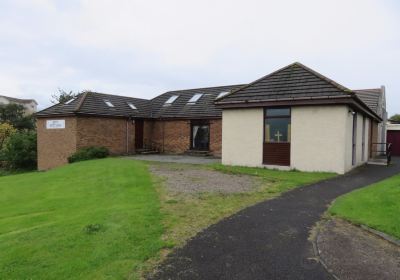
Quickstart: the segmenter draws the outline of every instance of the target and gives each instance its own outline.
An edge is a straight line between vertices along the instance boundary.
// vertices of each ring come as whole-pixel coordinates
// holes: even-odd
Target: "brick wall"
[[[108,148],[111,154],[116,155],[130,154],[134,152],[135,127],[130,120],[129,123],[126,119],[93,117],[79,117],[77,124],[77,149],[89,146],[103,146]],[[127,131],[128,133],[128,148],[127,145]]]
[[[220,119],[216,119],[214,120],[210,120],[210,152],[215,156],[221,157],[222,145],[222,120]]]
[[[45,170],[63,165],[67,163],[67,158],[80,148],[91,146],[103,146],[108,148],[111,154],[116,155],[133,154],[135,150],[134,145],[135,127],[133,123],[128,121],[128,151],[127,148],[127,119],[87,117],[64,117],[62,118],[41,118],[37,120],[38,143],[38,170]],[[65,129],[46,129],[46,120],[50,119],[64,119],[66,125]]]
[[[70,117],[66,118],[57,118],[39,119],[37,120],[38,160],[38,170],[45,170],[66,164],[67,162],[67,158],[76,151],[76,146],[77,140],[76,136],[77,126],[77,117]],[[46,120],[51,120],[65,119],[65,129],[46,129]]]
[[[157,120],[145,121],[144,128],[144,139],[148,141],[156,144],[160,151],[165,153],[180,154],[186,152],[190,147],[190,142],[191,124],[190,120],[167,120],[163,121]],[[210,120],[210,152],[216,156],[221,156],[222,134],[222,122],[219,118],[215,120]]]
[[[163,121],[159,121],[145,121],[145,125],[144,132],[145,138],[155,143],[161,152],[176,154],[183,153],[189,149],[190,139],[190,121],[186,120]]]
[[[61,118],[41,118],[37,120],[38,138],[38,170],[45,170],[59,166],[67,163],[67,158],[79,148],[90,146],[103,146],[108,148],[111,154],[118,155],[130,154],[135,152],[135,125],[125,119],[93,117],[65,117]],[[151,142],[155,143],[161,152],[176,154],[180,154],[186,152],[190,147],[190,141],[191,125],[190,120],[180,120],[162,121],[158,120],[150,121],[145,120],[144,123],[144,143],[150,144]],[[221,120],[210,120],[210,152],[217,157],[221,155],[221,138],[222,133]],[[46,119],[64,119],[66,123],[65,129],[46,129]],[[128,140],[127,137],[127,128],[128,130]]]

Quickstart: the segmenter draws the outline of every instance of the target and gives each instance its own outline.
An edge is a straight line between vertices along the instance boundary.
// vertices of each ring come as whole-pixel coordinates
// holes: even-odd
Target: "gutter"
[[[349,104],[364,112],[371,117],[379,121],[383,119],[374,112],[352,92],[350,94],[343,96],[303,97],[297,98],[293,97],[289,98],[283,98],[279,99],[277,98],[264,100],[260,99],[253,100],[231,101],[225,101],[215,102],[215,105],[219,106],[222,108],[233,108],[256,107],[279,106],[286,106],[291,105],[295,106],[308,105],[318,105],[341,104]]]

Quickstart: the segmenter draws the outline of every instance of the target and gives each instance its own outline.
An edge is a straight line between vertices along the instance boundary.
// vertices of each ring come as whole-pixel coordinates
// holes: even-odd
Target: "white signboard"
[[[64,129],[65,127],[65,120],[47,120],[46,123],[46,129]]]

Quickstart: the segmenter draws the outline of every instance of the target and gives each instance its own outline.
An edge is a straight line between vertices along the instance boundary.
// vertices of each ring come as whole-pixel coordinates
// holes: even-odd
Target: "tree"
[[[400,122],[400,114],[396,114],[391,117],[390,116],[390,120]]]
[[[71,91],[68,92],[64,90],[59,88],[58,91],[59,92],[52,95],[52,99],[51,101],[53,104],[64,103],[78,96],[78,93],[73,93],[75,92]]]
[[[0,123],[7,123],[11,125],[15,128],[19,130],[26,129],[30,130],[35,128],[35,121],[32,115],[25,115],[25,110],[23,105],[11,103],[10,104],[4,105],[0,105]]]
[[[9,137],[17,131],[11,124],[7,123],[0,123],[0,149],[1,151],[4,145],[4,144]]]
[[[11,169],[17,170],[18,169],[35,169],[37,164],[37,139],[35,131],[20,131],[11,135],[8,140],[7,140],[1,153],[1,159],[5,161],[6,166]]]

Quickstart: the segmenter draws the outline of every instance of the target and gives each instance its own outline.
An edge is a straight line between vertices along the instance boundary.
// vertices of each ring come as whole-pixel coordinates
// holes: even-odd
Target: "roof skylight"
[[[127,103],[130,108],[134,110],[138,109],[137,108],[133,103],[129,102]]]
[[[173,95],[169,97],[169,99],[164,103],[167,104],[171,104],[180,96],[176,95]]]
[[[230,93],[228,92],[230,91],[223,91],[222,93],[221,91],[217,97],[217,99],[222,97]]]
[[[71,98],[71,99],[65,102],[64,104],[69,104],[73,102],[76,98]]]
[[[197,102],[203,95],[204,94],[196,94],[191,97],[191,98],[188,102],[188,104],[193,104]]]
[[[114,107],[114,106],[110,101],[105,99],[104,101],[107,106],[110,107]]]

